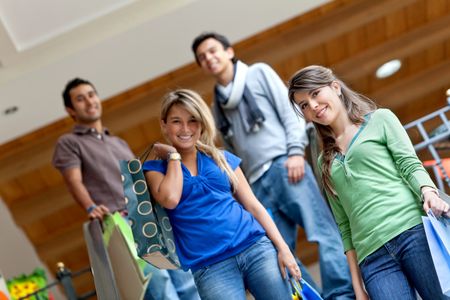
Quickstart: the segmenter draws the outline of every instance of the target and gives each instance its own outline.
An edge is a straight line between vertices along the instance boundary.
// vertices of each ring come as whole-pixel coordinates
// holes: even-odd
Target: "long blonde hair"
[[[216,136],[216,128],[212,114],[207,104],[199,94],[191,90],[185,89],[177,89],[165,95],[162,102],[160,117],[165,123],[167,120],[167,116],[170,109],[173,105],[180,105],[188,111],[201,125],[201,135],[196,144],[198,150],[210,156],[214,160],[221,170],[227,174],[234,191],[236,191],[238,180],[234,172],[228,164],[222,151],[217,148],[214,143]]]
[[[304,116],[296,104],[294,97],[297,92],[309,92],[322,87],[331,85],[333,82],[337,82],[341,88],[341,94],[339,97],[345,108],[351,122],[358,125],[364,123],[364,115],[377,109],[377,105],[370,99],[365,96],[358,93],[349,88],[346,84],[334,75],[331,69],[321,66],[313,65],[304,68],[295,73],[289,81],[289,98],[293,108],[300,116]],[[335,135],[330,126],[314,123],[322,144],[322,172],[321,176],[326,192],[330,195],[337,196],[331,180],[331,168],[334,157],[340,150],[336,143]]]

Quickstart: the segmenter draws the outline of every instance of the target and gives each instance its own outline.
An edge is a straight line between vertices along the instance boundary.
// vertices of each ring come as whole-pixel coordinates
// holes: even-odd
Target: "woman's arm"
[[[363,281],[357,261],[356,253],[354,249],[346,251],[346,255],[350,270],[351,273],[352,283],[355,294],[357,300],[367,300],[369,299],[364,287]]]
[[[165,175],[155,171],[149,171],[144,173],[152,195],[159,204],[168,209],[174,209],[178,204],[181,198],[183,185],[183,177],[180,160],[169,160],[166,173]],[[155,144],[154,149],[155,152],[158,157],[167,157],[169,152],[177,152],[174,147],[162,144]]]
[[[301,278],[301,272],[288,246],[285,242],[272,219],[267,211],[257,199],[253,193],[241,169],[238,167],[235,171],[238,181],[238,185],[235,194],[236,199],[242,204],[244,208],[252,214],[265,230],[267,235],[274,245],[278,253],[278,259],[279,265],[283,278],[286,278],[285,268],[288,268],[290,274],[298,280]]]
[[[435,186],[428,173],[424,168],[422,163],[417,156],[411,141],[406,131],[396,116],[390,111],[384,111],[384,120],[386,143],[387,147],[391,153],[394,160],[399,170],[402,175],[417,194],[421,194],[424,201],[423,209],[427,212],[430,208],[436,216],[440,216],[442,214],[447,214],[449,211],[449,205],[441,199],[439,197],[437,193],[431,193],[426,191],[435,190]]]

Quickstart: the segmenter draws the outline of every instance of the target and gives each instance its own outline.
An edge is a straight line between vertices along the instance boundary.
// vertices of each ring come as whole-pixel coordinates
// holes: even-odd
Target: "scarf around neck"
[[[230,123],[225,114],[226,110],[231,110],[238,109],[244,128],[246,133],[255,132],[259,131],[262,124],[265,120],[265,118],[262,112],[257,105],[254,96],[246,83],[246,80],[249,66],[240,61],[237,61],[234,68],[234,77],[231,83],[231,90],[226,88],[219,88],[216,84],[215,91],[215,95],[216,103],[214,107],[218,128],[226,138],[230,138],[233,134]]]

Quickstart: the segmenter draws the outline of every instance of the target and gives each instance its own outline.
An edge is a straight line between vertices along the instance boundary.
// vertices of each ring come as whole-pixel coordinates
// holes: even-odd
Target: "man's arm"
[[[73,167],[62,171],[62,175],[64,179],[70,193],[75,200],[82,208],[88,212],[90,218],[94,218],[103,219],[104,215],[108,214],[109,212],[108,208],[103,205],[96,205],[90,196],[85,186],[82,181],[82,175],[80,167]]]
[[[304,120],[295,115],[294,111],[291,106],[288,96],[287,87],[275,71],[269,66],[265,64],[260,65],[265,82],[264,87],[270,102],[282,125],[284,127],[287,140],[288,156],[285,166],[288,172],[288,179],[290,183],[297,183],[304,177],[305,169],[304,151],[308,143],[308,139],[306,129],[306,124]]]

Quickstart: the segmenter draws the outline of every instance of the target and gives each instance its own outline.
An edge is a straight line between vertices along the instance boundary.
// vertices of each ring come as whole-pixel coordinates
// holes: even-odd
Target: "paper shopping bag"
[[[156,267],[162,269],[178,269],[180,265],[178,257],[176,253],[174,238],[170,221],[164,208],[157,203],[151,196],[148,190],[146,181],[142,169],[142,165],[140,159],[132,159],[134,160],[120,162],[124,192],[126,199],[129,220],[131,227],[138,255],[145,260]]]
[[[450,296],[450,226],[445,222],[439,221],[430,210],[428,213],[428,217],[422,217],[426,235],[432,258],[434,266],[438,276],[439,281],[443,294]]]
[[[146,277],[142,271],[147,263],[137,256],[131,229],[125,219],[117,212],[112,215],[107,215],[103,221],[103,238],[111,264],[118,289],[122,299],[143,299],[147,285],[151,277]]]

